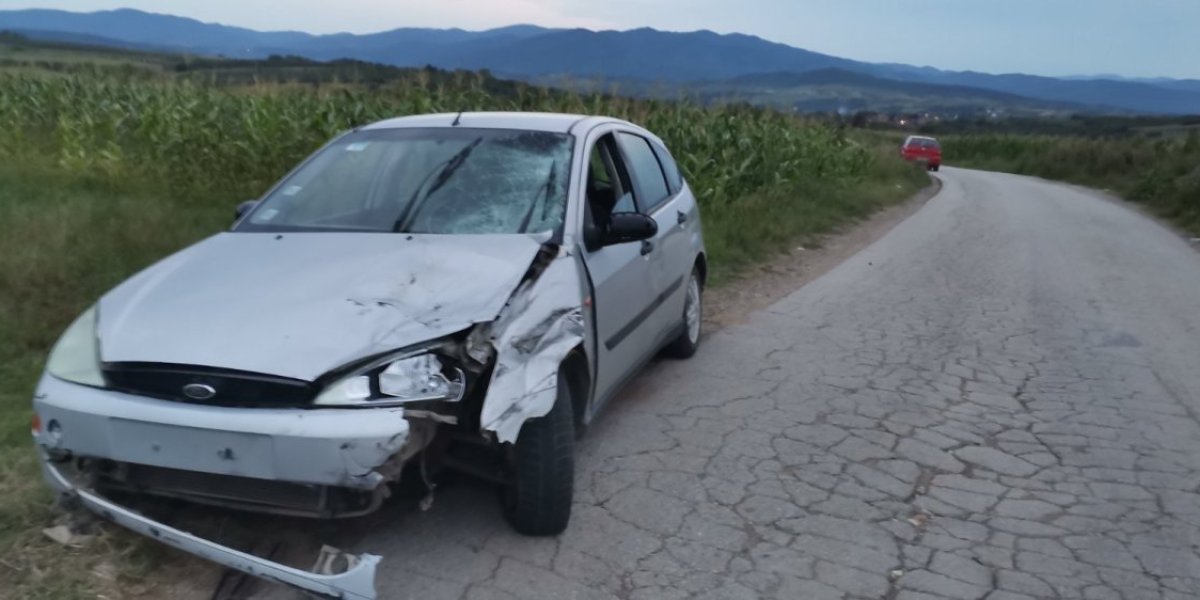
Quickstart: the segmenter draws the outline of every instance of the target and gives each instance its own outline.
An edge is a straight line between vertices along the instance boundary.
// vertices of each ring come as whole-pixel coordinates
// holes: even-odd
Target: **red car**
[[[935,138],[918,136],[908,136],[901,148],[901,154],[905,160],[924,163],[929,171],[939,171],[942,159],[940,144]]]

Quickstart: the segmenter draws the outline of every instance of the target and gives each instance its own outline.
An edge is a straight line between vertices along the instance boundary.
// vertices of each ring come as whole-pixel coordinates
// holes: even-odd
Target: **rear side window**
[[[620,133],[621,144],[627,155],[630,169],[633,173],[638,185],[638,190],[643,194],[638,199],[639,206],[643,212],[650,212],[669,197],[669,189],[660,164],[648,141],[642,137],[626,133]]]
[[[653,149],[662,167],[667,180],[671,195],[677,194],[682,189],[683,179],[677,164],[666,148],[661,145],[656,143],[652,143]]]

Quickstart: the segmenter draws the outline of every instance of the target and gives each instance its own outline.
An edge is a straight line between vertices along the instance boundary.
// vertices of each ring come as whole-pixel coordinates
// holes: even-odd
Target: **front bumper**
[[[102,517],[141,534],[229,568],[296,587],[320,595],[353,600],[374,599],[374,575],[380,556],[358,555],[348,571],[338,574],[314,573],[279,564],[181,531],[106,499],[72,469],[60,469],[55,460],[87,458],[220,475],[372,491],[399,474],[399,467],[427,438],[424,428],[413,430],[402,408],[355,409],[242,409],[170,402],[72,384],[45,374],[38,386],[33,404],[41,425],[34,433],[46,479],[64,501],[75,501]]]
[[[159,400],[74,384],[44,375],[35,394],[34,407],[43,429],[35,433],[35,443],[52,453],[196,472],[286,482],[374,490],[391,476],[389,460],[408,449],[411,427],[403,408],[352,409],[259,409],[216,407]]]
[[[48,481],[59,493],[63,500],[77,499],[84,507],[102,517],[126,528],[166,544],[234,570],[299,588],[326,597],[353,600],[374,600],[376,596],[374,585],[375,571],[380,560],[379,556],[367,554],[359,555],[353,567],[343,573],[331,575],[320,574],[289,567],[206,540],[155,521],[110,501],[89,490],[76,486],[51,463],[43,461],[43,470]]]

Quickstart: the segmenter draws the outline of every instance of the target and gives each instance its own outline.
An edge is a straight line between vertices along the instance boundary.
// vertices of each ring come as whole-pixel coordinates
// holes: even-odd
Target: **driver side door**
[[[597,364],[595,394],[598,402],[602,402],[624,381],[632,375],[653,350],[655,332],[648,325],[654,293],[651,278],[651,265],[647,250],[653,245],[638,242],[609,245],[585,251],[584,258],[592,283]],[[585,184],[584,220],[586,227],[605,228],[606,220],[613,212],[637,212],[634,188],[612,132],[597,136],[588,152],[589,159]]]

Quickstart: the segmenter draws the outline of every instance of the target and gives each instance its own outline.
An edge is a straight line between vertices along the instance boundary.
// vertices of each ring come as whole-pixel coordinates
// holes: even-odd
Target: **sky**
[[[482,29],[519,23],[597,29],[628,29],[647,26],[672,31],[707,29],[723,33],[740,32],[827,54],[870,62],[891,62],[998,73],[1019,72],[1052,76],[1112,74],[1131,77],[1200,78],[1200,0],[334,0],[45,0],[38,2],[0,0],[0,9],[43,8],[88,11],[127,7],[261,30],[297,30],[315,33],[366,33],[401,27],[422,27]]]

